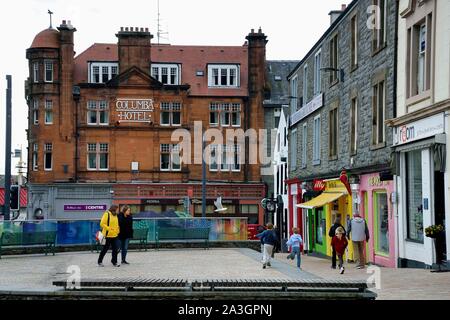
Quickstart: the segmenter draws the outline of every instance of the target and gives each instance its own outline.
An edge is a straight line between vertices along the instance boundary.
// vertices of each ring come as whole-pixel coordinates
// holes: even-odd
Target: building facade
[[[36,212],[43,212],[44,218],[96,218],[109,204],[130,205],[133,213],[152,212],[184,211],[183,198],[190,197],[189,213],[201,217],[202,150],[206,153],[207,217],[248,217],[250,223],[258,223],[264,215],[259,205],[265,193],[259,162],[249,161],[256,135],[246,134],[250,129],[257,133],[264,125],[263,102],[264,98],[266,37],[261,30],[251,32],[243,46],[177,46],[151,44],[151,33],[145,28],[122,28],[117,34],[118,44],[94,44],[74,58],[74,34],[76,30],[69,22],[64,21],[57,30],[47,29],[37,35],[27,53],[30,73],[26,95],[30,111],[28,136],[29,144],[29,215],[32,219]],[[214,200],[221,195],[224,206],[229,209],[224,213],[214,213]]]
[[[388,121],[394,132],[393,149],[397,195],[396,203],[398,218],[398,264],[402,267],[429,267],[443,260],[448,260],[448,251],[450,247],[450,234],[449,167],[448,150],[449,142],[450,76],[450,3],[446,1],[423,1],[401,0],[399,4],[398,37],[397,115]],[[446,231],[435,239],[426,236],[425,229],[432,225],[443,225]]]
[[[289,204],[290,211],[302,222],[302,231],[306,241],[304,249],[331,256],[330,240],[328,231],[338,214],[345,227],[355,212],[359,212],[367,221],[371,234],[367,254],[368,261],[387,266],[395,266],[395,232],[392,198],[394,186],[390,165],[391,159],[392,131],[385,125],[385,121],[394,115],[395,93],[396,11],[396,1],[355,0],[341,10],[330,12],[331,25],[289,76],[291,92],[289,139],[298,145],[297,149],[290,149],[289,155],[290,171],[289,193],[292,197]],[[346,259],[354,260],[351,242]]]

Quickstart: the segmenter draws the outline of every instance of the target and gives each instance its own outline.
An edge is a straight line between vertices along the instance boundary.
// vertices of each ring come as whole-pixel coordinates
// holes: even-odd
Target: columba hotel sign
[[[152,115],[154,108],[153,99],[139,99],[123,98],[119,98],[116,102],[116,107],[117,117],[119,122],[143,122],[152,123]]]

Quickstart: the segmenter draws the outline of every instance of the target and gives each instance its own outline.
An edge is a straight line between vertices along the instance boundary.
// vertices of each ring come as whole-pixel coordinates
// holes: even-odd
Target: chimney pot
[[[258,33],[260,33],[261,35],[262,31],[261,26],[260,28],[259,26]]]
[[[344,11],[346,8],[347,7],[346,4],[342,4],[341,6],[341,10]]]
[[[122,27],[121,26],[120,31],[124,31],[124,27]]]
[[[149,30],[147,26],[145,29],[145,32],[148,32]]]
[[[130,31],[134,32],[132,31],[134,31],[134,27],[130,27]]]
[[[66,25],[66,20],[62,20],[62,24],[65,25]]]
[[[129,31],[129,28],[127,27],[125,27],[125,31]]]
[[[139,30],[139,28],[137,27],[135,27],[135,31],[138,32]]]
[[[252,27],[251,32],[252,33],[254,33],[254,29]]]
[[[144,32],[144,28],[142,26],[140,29],[141,32]]]

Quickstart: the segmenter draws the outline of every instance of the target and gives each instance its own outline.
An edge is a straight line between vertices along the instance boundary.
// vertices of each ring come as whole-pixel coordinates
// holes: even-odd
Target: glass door
[[[375,219],[375,250],[376,254],[389,255],[390,250],[389,245],[389,224],[388,201],[388,197],[386,192],[374,192],[374,200],[375,209],[374,207]]]

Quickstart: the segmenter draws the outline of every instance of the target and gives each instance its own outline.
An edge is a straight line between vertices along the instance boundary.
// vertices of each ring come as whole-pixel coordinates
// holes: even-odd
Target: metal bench
[[[205,249],[209,249],[209,236],[210,228],[186,228],[164,227],[159,227],[156,232],[156,248],[159,249],[159,245],[161,241],[165,242],[170,241],[172,242],[177,241],[182,241],[186,242],[191,241],[199,241],[197,240],[203,241],[205,245]]]
[[[0,258],[1,260],[2,247],[11,246],[20,247],[39,246],[45,246],[45,254],[46,256],[51,249],[52,254],[55,255],[55,248],[57,232],[55,231],[24,232],[9,232],[4,230],[1,235],[0,240]]]
[[[73,284],[66,281],[53,281],[53,285],[62,287],[66,290],[83,291],[97,291],[99,295],[106,290],[113,291],[131,291],[140,292],[142,297],[146,296],[151,297],[194,298],[210,298],[214,299],[221,298],[251,299],[255,297],[279,299],[294,299],[298,298],[315,299],[365,299],[372,300],[376,298],[377,294],[369,290],[366,282],[357,280],[333,280],[311,279],[296,280],[284,279],[255,279],[196,280],[190,281],[183,279],[158,279],[137,277],[139,278],[86,279],[81,279],[79,283]]]

